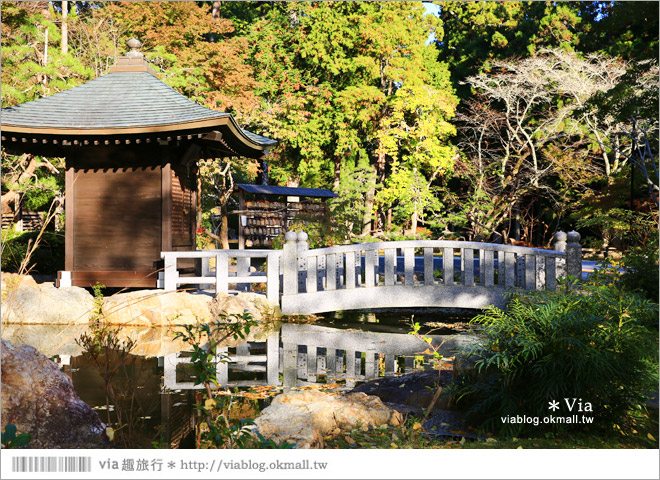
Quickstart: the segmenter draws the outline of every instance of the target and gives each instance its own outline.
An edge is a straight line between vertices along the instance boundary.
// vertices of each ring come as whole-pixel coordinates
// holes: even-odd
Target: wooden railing
[[[266,284],[266,293],[268,300],[279,304],[280,280],[280,258],[283,251],[271,250],[201,250],[197,251],[177,251],[161,252],[161,257],[164,261],[164,267],[159,276],[158,286],[166,291],[176,291],[180,285],[196,285],[202,288],[214,289],[215,293],[222,292],[229,292],[229,284],[235,284],[239,287],[257,283]],[[184,259],[201,259],[201,276],[181,276],[179,269],[178,261]],[[265,259],[265,272],[250,272],[251,259]],[[211,266],[212,259],[216,265]],[[232,258],[236,262],[231,262]]]
[[[287,232],[282,259],[283,281],[282,312],[286,314],[305,314],[339,310],[368,308],[441,307],[481,308],[492,304],[502,306],[505,301],[505,291],[515,288],[530,290],[555,290],[558,280],[567,273],[579,278],[581,271],[581,251],[578,232],[565,233],[559,232],[556,236],[555,250],[550,250],[486,243],[434,240],[420,240],[347,245],[309,250],[306,232]]]

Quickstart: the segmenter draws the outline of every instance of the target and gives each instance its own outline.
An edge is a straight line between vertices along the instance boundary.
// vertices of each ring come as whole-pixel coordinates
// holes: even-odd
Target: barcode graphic
[[[91,457],[85,457],[81,456],[71,457],[37,456],[12,457],[12,472],[91,472]]]

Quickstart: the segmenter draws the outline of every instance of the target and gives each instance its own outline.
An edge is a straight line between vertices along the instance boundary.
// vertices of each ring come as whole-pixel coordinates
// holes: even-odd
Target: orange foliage
[[[222,18],[213,18],[209,8],[200,6],[195,2],[113,2],[106,5],[113,18],[125,26],[127,39],[133,36],[143,43],[143,52],[163,73],[161,79],[188,96],[195,98],[209,108],[225,111],[232,110],[236,113],[248,112],[258,104],[253,91],[256,87],[251,66],[246,63],[248,47],[246,39],[233,37],[234,27],[230,20]]]

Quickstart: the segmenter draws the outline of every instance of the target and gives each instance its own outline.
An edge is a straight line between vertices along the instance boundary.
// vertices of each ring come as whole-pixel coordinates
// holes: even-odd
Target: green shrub
[[[465,408],[468,421],[489,431],[497,430],[506,435],[516,435],[528,430],[559,430],[581,428],[585,425],[504,423],[500,417],[522,415],[542,418],[554,413],[547,408],[552,400],[560,402],[563,408],[553,415],[568,415],[564,399],[580,399],[593,405],[594,424],[601,426],[620,424],[629,412],[645,404],[645,393],[657,386],[658,351],[657,334],[658,305],[613,285],[585,287],[583,291],[528,293],[512,300],[506,312],[494,307],[472,320],[482,327],[483,341],[470,353],[476,360],[477,376],[459,378],[453,391],[459,407]]]
[[[658,246],[656,242],[649,247],[643,248],[632,248],[623,256],[621,264],[624,269],[624,273],[620,276],[620,283],[622,287],[632,291],[636,291],[657,303],[659,300],[659,287]]]
[[[38,247],[30,259],[30,264],[35,265],[31,272],[36,273],[50,275],[56,274],[58,270],[64,270],[65,246],[64,234],[59,232],[44,232]],[[17,232],[12,229],[2,230],[2,254],[1,265],[2,271],[15,272],[19,269],[21,262],[25,256],[28,248],[36,239],[40,232]]]

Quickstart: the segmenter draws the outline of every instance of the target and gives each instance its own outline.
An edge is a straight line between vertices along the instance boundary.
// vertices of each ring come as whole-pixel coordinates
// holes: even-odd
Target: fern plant
[[[566,293],[538,292],[524,294],[512,300],[506,312],[494,307],[472,320],[482,326],[483,341],[471,352],[479,376],[460,378],[453,390],[459,406],[464,406],[469,421],[478,423],[485,429],[513,435],[522,433],[530,424],[504,423],[500,417],[522,415],[541,417],[549,415],[548,402],[575,398],[593,405],[594,422],[603,425],[619,424],[627,413],[645,404],[645,394],[657,384],[657,333],[648,327],[654,324],[657,330],[658,305],[613,285],[585,287],[582,291],[570,290]],[[554,430],[583,426],[577,425],[548,424],[544,427]]]

